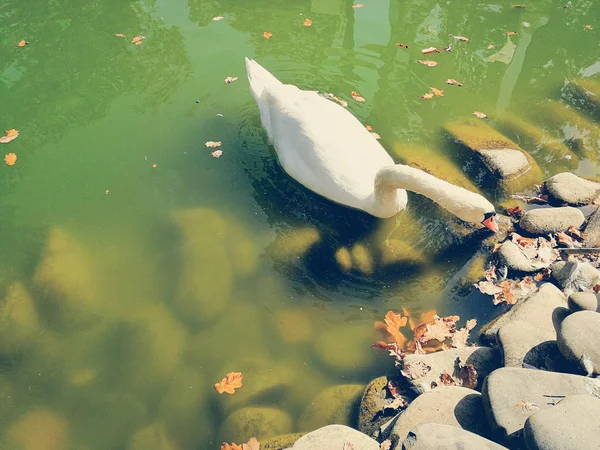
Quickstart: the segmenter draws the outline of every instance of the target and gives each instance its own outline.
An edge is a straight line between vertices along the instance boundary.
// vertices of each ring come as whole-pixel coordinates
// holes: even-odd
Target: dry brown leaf
[[[440,380],[444,385],[449,386],[456,386],[457,384],[453,377],[447,372],[445,370],[440,376]]]
[[[476,326],[477,322],[474,318],[470,320],[468,320],[465,327],[453,333],[452,338],[452,347],[457,348],[465,348],[466,346],[470,331]]]
[[[436,66],[438,64],[436,61],[430,60],[418,60],[418,62],[422,64],[427,66],[432,67]]]
[[[222,16],[216,16],[211,20],[215,21],[219,21],[224,19],[224,17]]]
[[[431,366],[427,365],[424,361],[417,361],[412,363],[405,363],[401,371],[402,375],[410,380],[415,380],[422,377],[426,376],[431,370]]]
[[[580,232],[577,228],[572,225],[571,225],[567,231],[567,233],[578,240],[583,241],[584,237],[585,237],[583,233]]]
[[[489,118],[488,117],[485,113],[478,111],[474,111],[473,114],[477,117],[483,119]]]
[[[454,38],[455,39],[463,42],[470,43],[470,39],[467,38],[463,36],[457,36],[450,34],[449,36]]]
[[[399,43],[394,44],[398,47],[404,48],[407,49],[410,47],[407,44]]]
[[[427,100],[432,99],[434,96],[434,94],[432,93],[427,93],[420,96],[418,97],[425,100]]]
[[[355,101],[360,102],[364,102],[367,100],[361,96],[358,92],[352,91],[351,94],[352,97]]]
[[[478,289],[484,294],[490,295],[494,295],[502,292],[503,290],[502,288],[498,286],[494,283],[490,281],[482,281],[473,285]]]
[[[590,25],[584,25],[584,29],[589,30],[593,30],[593,27]]]
[[[507,207],[507,214],[517,219],[520,219],[524,213],[524,211],[521,206]]]
[[[25,40],[22,40],[20,41],[16,44],[18,47],[23,47],[29,43],[29,42]]]
[[[405,337],[399,329],[407,325],[408,319],[407,317],[402,317],[402,315],[398,313],[392,311],[388,311],[384,319],[385,325],[385,331],[392,337],[393,341],[402,346],[406,341]]]
[[[509,36],[515,35],[518,33],[513,31],[512,31],[508,31],[505,33]]]
[[[354,4],[353,3],[352,8],[356,9],[357,8],[361,8],[365,5],[363,4]]]
[[[600,292],[600,284],[597,284],[593,286],[592,290],[596,293]]]
[[[369,125],[365,125],[365,128],[369,131],[373,131],[373,128]]]
[[[463,84],[454,79],[447,79],[445,83],[445,84],[452,85],[458,85],[456,86],[462,87]]]
[[[495,47],[495,45],[491,44],[490,45],[489,44],[487,48],[488,50],[490,49],[494,49]]]
[[[396,398],[400,396],[401,389],[399,383],[396,381],[392,380],[388,380],[386,387],[388,391],[392,397]]]
[[[447,339],[452,337],[452,335],[455,331],[456,322],[461,318],[458,316],[450,316],[441,318],[441,317],[436,316],[433,323],[427,324],[426,331],[420,339],[421,343],[425,343],[431,340],[438,340],[440,343]]]
[[[231,394],[235,394],[235,389],[242,388],[242,381],[243,377],[242,373],[238,372],[230,372],[219,382],[212,387],[220,394],[226,393]]]
[[[17,157],[15,153],[10,153],[6,155],[4,159],[6,164],[9,166],[11,166],[15,164],[17,160]]]
[[[206,147],[211,148],[216,148],[221,146],[222,144],[222,142],[220,141],[207,141],[205,144]]]
[[[444,93],[444,90],[440,90],[434,87],[430,87],[431,91],[436,95],[434,96],[444,96],[443,91]]]
[[[143,36],[136,36],[130,41],[136,45],[141,45],[143,41],[146,38]]]
[[[247,443],[243,444],[242,445],[242,450],[260,450],[260,444],[256,438],[255,437],[251,437]]]
[[[478,379],[478,374],[473,365],[474,364],[468,364],[460,366],[458,377],[463,387],[471,389],[475,389],[477,387]]]
[[[5,130],[5,136],[0,137],[0,143],[8,143],[15,139],[19,136],[19,131],[15,129]]]
[[[267,39],[270,39],[273,35],[273,33],[266,31],[264,32],[263,33],[263,37]]]
[[[434,47],[428,47],[430,48],[422,49],[421,52],[423,54],[439,53],[443,52],[442,51]]]
[[[127,37],[125,35],[121,33],[118,33],[114,35],[117,37],[123,38]]]
[[[230,84],[237,80],[238,78],[239,77],[235,77],[227,76],[224,81],[226,84]]]
[[[544,268],[543,270],[538,273],[534,276],[534,281],[539,281],[537,282],[544,280],[549,279],[551,275],[551,269],[549,268]]]
[[[223,153],[223,151],[221,150],[218,150],[211,152],[211,155],[215,158],[219,158]]]
[[[307,18],[303,23],[304,26],[308,27],[312,25],[312,21],[311,20]]]
[[[394,411],[408,407],[408,402],[402,397],[397,397],[383,407],[384,412],[385,411],[389,409]]]

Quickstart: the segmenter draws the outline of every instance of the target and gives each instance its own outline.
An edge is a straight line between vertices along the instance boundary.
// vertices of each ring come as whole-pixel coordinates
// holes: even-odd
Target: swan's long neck
[[[399,189],[411,191],[425,196],[463,220],[471,222],[482,220],[484,212],[494,211],[493,205],[480,195],[437,178],[425,172],[406,165],[399,164],[392,166],[384,167],[377,173],[375,181],[374,208],[380,212],[391,211],[394,202],[396,201]]]

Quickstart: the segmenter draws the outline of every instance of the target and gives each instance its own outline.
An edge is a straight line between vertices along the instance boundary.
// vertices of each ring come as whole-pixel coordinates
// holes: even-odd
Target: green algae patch
[[[361,399],[359,413],[358,430],[370,436],[372,436],[380,426],[389,421],[391,417],[382,415],[383,408],[386,404],[386,388],[388,381],[387,376],[381,376],[371,381],[365,389]]]
[[[350,385],[340,385],[331,387],[322,391],[310,402],[299,420],[299,429],[306,431],[311,431],[330,424],[339,424],[354,427],[358,424],[358,410],[365,386],[352,384]]]
[[[250,437],[254,437],[261,441],[266,438],[290,433],[292,430],[292,420],[288,414],[283,411],[273,408],[246,407],[238,410],[227,417],[220,430],[220,440],[228,442],[246,442]]]
[[[395,143],[392,147],[392,155],[403,163],[421,170],[445,181],[477,193],[481,193],[479,187],[472,182],[464,173],[458,163],[445,155],[423,146],[409,146],[399,143]]]
[[[68,421],[57,413],[48,409],[39,408],[30,411],[8,427],[7,434],[9,443],[8,448],[14,448],[32,450],[64,450],[70,447],[70,425]]]
[[[296,441],[307,433],[294,433],[268,438],[260,442],[260,450],[284,450],[293,446]]]

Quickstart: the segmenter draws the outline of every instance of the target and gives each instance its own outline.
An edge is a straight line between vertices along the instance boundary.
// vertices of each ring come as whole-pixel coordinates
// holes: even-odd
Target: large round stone
[[[600,195],[600,184],[583,179],[572,173],[568,172],[564,172],[556,175],[546,180],[545,185],[547,191],[550,196],[556,200],[573,205],[582,205],[589,204]]]
[[[576,292],[570,295],[568,299],[568,306],[570,311],[574,312],[586,310],[591,311],[600,312],[600,296],[596,293],[589,291],[584,292]]]
[[[600,374],[600,314],[593,311],[581,311],[572,314],[564,319],[560,325],[557,338],[559,348],[562,354],[568,359],[575,362],[580,368],[589,373]]]
[[[322,391],[310,402],[299,420],[299,429],[303,431],[308,431],[334,423],[343,425],[356,426],[360,402],[364,389],[364,385],[340,385],[328,388]]]
[[[412,429],[403,443],[402,450],[438,450],[442,449],[451,450],[508,450],[504,447],[478,435],[462,429],[447,425],[434,423],[422,424]]]
[[[391,418],[382,414],[383,409],[386,404],[387,386],[388,380],[386,376],[382,376],[371,381],[367,386],[363,394],[360,405],[358,430],[370,436],[374,436],[374,433],[378,430],[380,426],[386,423]]]
[[[220,430],[220,437],[222,441],[232,442],[246,442],[251,437],[255,437],[260,441],[261,439],[290,433],[292,430],[292,421],[288,414],[280,410],[272,408],[264,408],[248,407],[237,410],[227,417]]]
[[[539,208],[527,211],[520,220],[519,224],[522,229],[532,234],[546,234],[566,231],[572,226],[578,228],[585,222],[585,217],[581,211],[572,207],[561,207],[559,208]]]

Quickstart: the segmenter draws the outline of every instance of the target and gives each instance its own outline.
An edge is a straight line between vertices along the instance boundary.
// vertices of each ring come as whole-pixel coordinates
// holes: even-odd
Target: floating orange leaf
[[[376,323],[376,327],[383,330],[391,336],[392,340],[401,346],[406,342],[406,338],[399,329],[407,325],[408,319],[407,317],[402,317],[401,313],[396,313],[392,311],[388,311],[384,319],[384,323],[378,322]]]
[[[0,137],[0,143],[8,143],[15,139],[19,136],[19,131],[15,129],[5,130],[5,136]]]
[[[507,31],[506,34],[510,36],[518,34],[516,33],[518,32],[511,31]]]
[[[427,93],[420,96],[418,97],[425,100],[427,100],[432,99],[434,96],[434,94],[432,93]]]
[[[216,16],[211,20],[215,21],[219,21],[224,19],[224,17],[222,16]]]
[[[141,45],[143,41],[146,38],[143,36],[136,36],[130,41],[136,45]]]
[[[220,141],[207,141],[205,144],[206,147],[211,148],[216,148],[221,146],[222,142]]]
[[[444,96],[443,91],[444,93],[444,90],[440,90],[436,88],[432,87],[430,87],[431,91],[436,95],[434,96]]]
[[[312,25],[312,21],[311,20],[307,18],[303,23],[304,26],[308,27]]]
[[[436,61],[430,60],[418,60],[418,62],[422,64],[427,66],[432,67],[436,66],[438,64]]]
[[[450,34],[449,36],[454,38],[455,39],[463,42],[470,43],[470,39],[467,38],[463,36],[457,36]]]
[[[407,44],[399,43],[394,44],[398,47],[404,48],[407,49],[410,47]]]
[[[238,78],[239,77],[235,77],[227,76],[224,81],[226,84],[230,84],[237,80]]]
[[[590,25],[584,25],[584,29],[588,30],[592,30],[594,28]]]
[[[219,158],[223,153],[223,151],[221,150],[217,150],[215,151],[214,151],[210,154],[215,158]]]
[[[22,40],[20,41],[16,44],[18,47],[23,47],[28,44],[28,42],[24,40]]]
[[[492,44],[488,45],[487,49],[493,49],[496,47]]]
[[[226,375],[220,382],[216,383],[213,387],[219,394],[223,394],[224,392],[230,394],[234,394],[236,389],[242,387],[242,381],[243,377],[242,373],[238,372],[231,372],[226,374]]]
[[[445,83],[445,84],[452,85],[458,85],[456,86],[462,87],[463,84],[454,79],[447,79]]]
[[[422,49],[421,52],[423,54],[440,53],[442,51],[434,47],[428,47],[430,48]]]
[[[473,114],[477,117],[483,119],[489,118],[488,117],[485,113],[478,111],[474,111]]]
[[[352,90],[351,95],[355,101],[360,102],[364,102],[367,100],[361,96],[358,92],[353,91]]]
[[[115,34],[116,37],[125,38],[125,35],[121,33],[119,33]]]
[[[361,8],[365,5],[363,4],[354,4],[353,3],[352,8],[356,9],[357,8]]]
[[[273,33],[266,31],[264,32],[263,33],[263,37],[267,39],[270,39],[273,35]]]
[[[154,163],[154,165],[153,163],[151,167],[153,168],[157,168],[157,164]]]
[[[6,164],[10,166],[14,165],[16,163],[17,159],[17,158],[16,154],[12,153],[10,153],[6,155],[4,159]]]
[[[365,128],[369,131],[373,131],[373,129],[370,125],[366,125]]]

